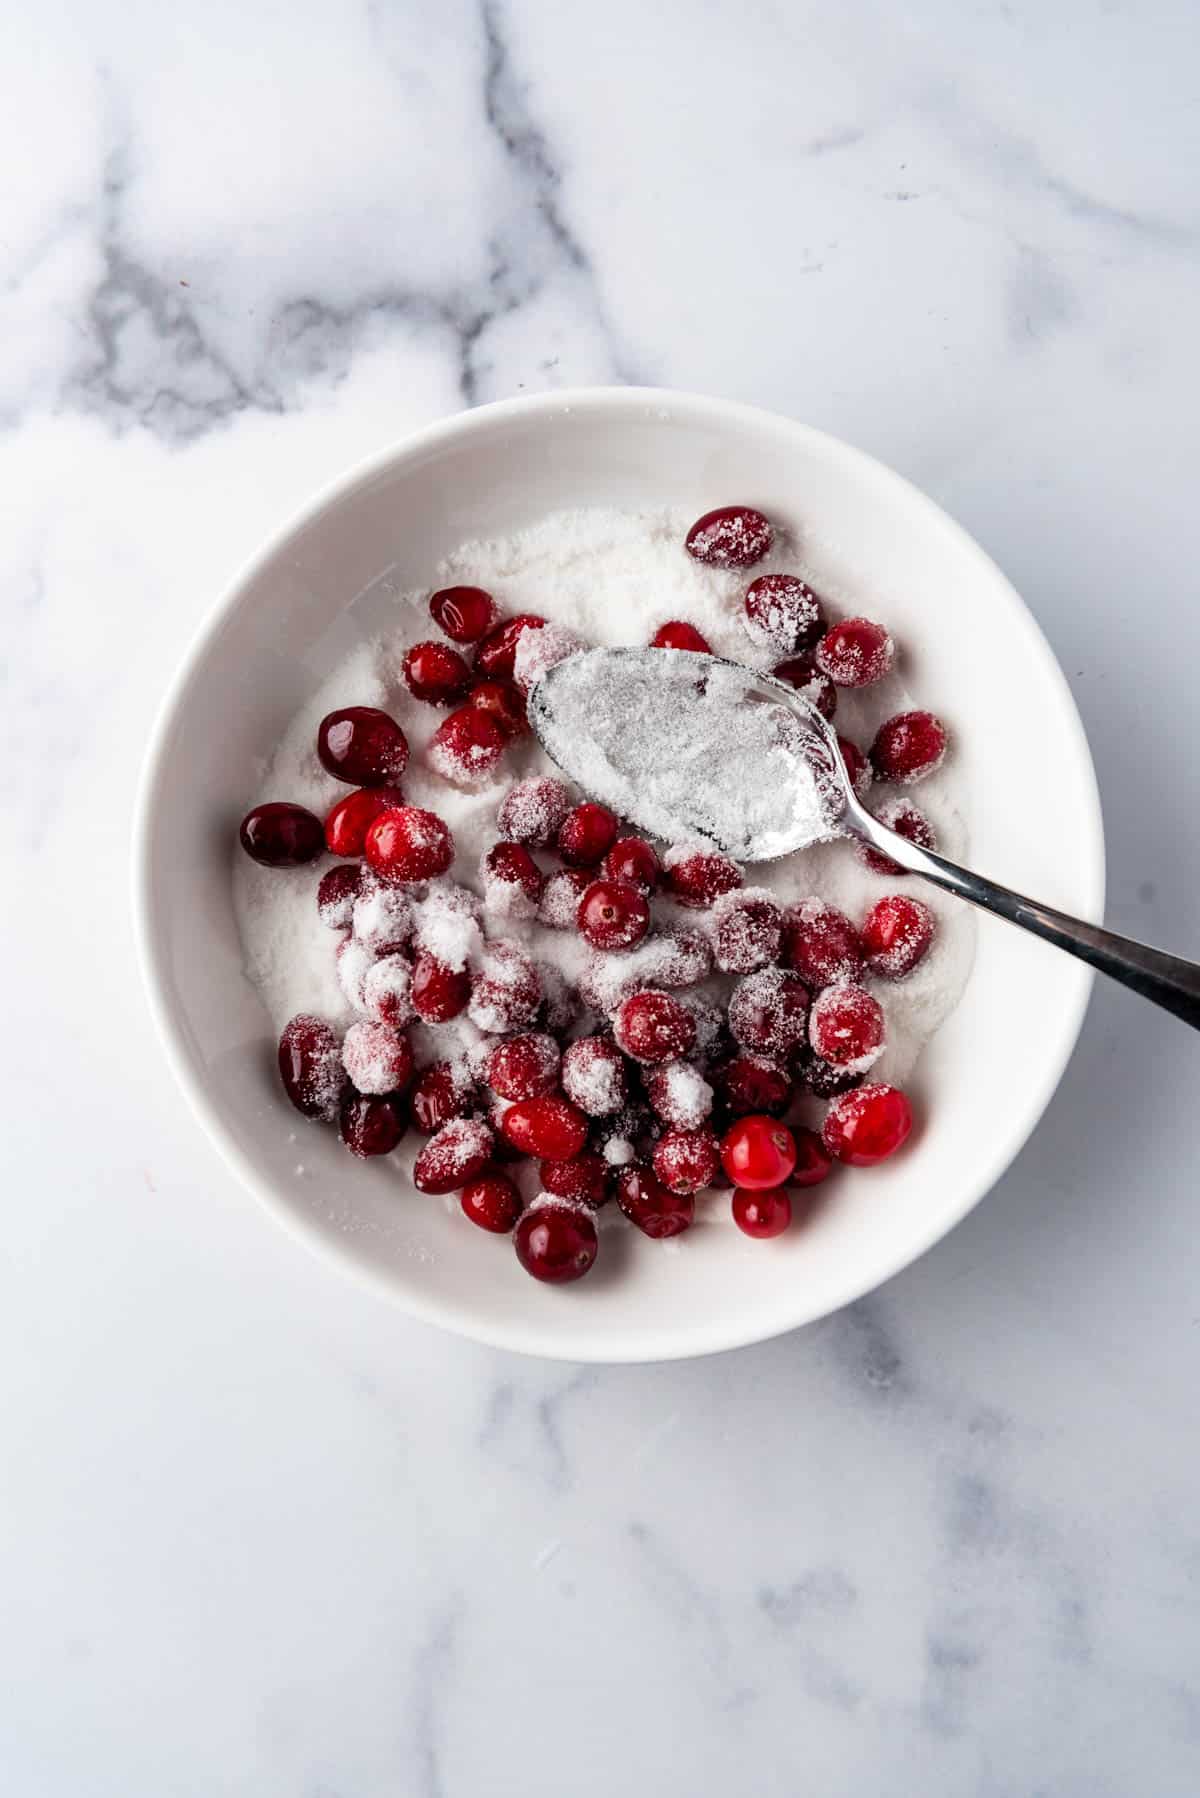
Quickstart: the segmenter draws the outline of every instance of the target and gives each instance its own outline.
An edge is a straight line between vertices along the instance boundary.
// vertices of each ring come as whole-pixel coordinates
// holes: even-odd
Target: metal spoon
[[[568,658],[541,677],[529,696],[530,723],[547,754],[587,791],[654,835],[690,841],[700,836],[743,862],[773,860],[818,841],[841,835],[868,844],[904,868],[1056,945],[1200,1029],[1200,965],[1133,941],[1029,899],[912,843],[868,812],[852,790],[833,731],[816,707],[785,683],[716,657],[672,650],[614,649],[589,651]],[[772,742],[764,788],[776,791],[786,749],[797,784],[819,782],[820,815],[807,802],[798,808],[793,829],[754,829],[754,819],[731,820],[729,805],[718,806],[720,774],[703,779],[677,778],[673,792],[644,792],[646,763],[680,772],[679,709],[670,702],[690,690],[705,694],[709,732],[722,723],[711,715],[714,698],[727,707],[728,734],[744,733],[745,716],[737,708],[756,705],[788,726]],[[647,740],[661,726],[661,742],[655,759],[646,756]],[[625,716],[638,756],[623,757]],[[663,694],[661,707],[647,702],[657,688]]]

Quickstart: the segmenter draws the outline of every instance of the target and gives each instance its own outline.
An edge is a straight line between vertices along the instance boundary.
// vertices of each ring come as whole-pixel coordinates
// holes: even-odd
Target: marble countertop
[[[1200,316],[1200,84],[1196,11],[1168,0],[805,3],[302,0],[290,7],[56,3],[7,10],[0,288],[5,620],[0,801],[6,844],[3,1188],[0,1767],[21,1798],[474,1798],[474,1794],[795,1798],[1193,1798],[1200,1785],[1200,1244],[1197,1227],[1197,1039],[1119,990],[1097,992],[1077,1054],[1039,1132],[999,1187],[946,1242],[872,1298],[814,1328],[737,1355],[666,1367],[573,1370],[483,1350],[417,1326],[286,1239],[217,1162],[160,1062],[134,971],[127,888],[130,805],[153,708],[194,627],[238,561],[320,483],[423,420],[498,396],[567,383],[643,380],[755,400],[851,438],[926,486],[997,557],[1027,597],[1068,672],[1091,737],[1106,807],[1113,925],[1197,952],[1200,834],[1195,825]]]

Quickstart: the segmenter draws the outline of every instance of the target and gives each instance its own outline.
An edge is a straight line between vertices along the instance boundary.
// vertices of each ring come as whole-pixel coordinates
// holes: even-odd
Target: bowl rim
[[[501,1325],[477,1319],[466,1301],[460,1305],[399,1288],[384,1270],[369,1266],[314,1229],[283,1198],[239,1145],[191,1062],[181,1026],[167,999],[152,901],[154,823],[167,756],[181,705],[195,672],[248,588],[301,530],[406,457],[419,457],[465,434],[586,408],[601,415],[669,409],[709,423],[790,433],[896,490],[908,506],[933,518],[996,583],[1057,690],[1063,723],[1074,738],[1087,856],[1077,872],[1086,898],[1079,916],[1098,923],[1103,918],[1106,878],[1104,829],[1097,777],[1083,723],[1060,663],[1027,604],[997,564],[961,524],[915,484],[869,453],[827,432],[762,407],[683,390],[642,386],[595,386],[559,389],[501,400],[436,419],[360,459],[301,503],[234,572],[193,633],[159,704],[149,736],[135,802],[132,838],[132,906],[136,951],[148,1004],[167,1061],[195,1116],[229,1168],[291,1235],[416,1318],[478,1343],[552,1360],[614,1364],[645,1364],[701,1357],[759,1343],[828,1316],[901,1273],[962,1221],[1006,1171],[1036,1129],[1075,1050],[1095,980],[1092,969],[1076,961],[1076,980],[1061,1017],[1058,1049],[1037,1102],[1004,1140],[948,1216],[941,1214],[905,1244],[904,1254],[883,1274],[848,1275],[829,1303],[790,1322],[702,1320],[688,1327],[672,1326],[671,1340],[648,1347],[643,1326],[619,1350],[606,1340],[589,1347],[586,1324],[567,1345],[556,1341],[533,1316]]]

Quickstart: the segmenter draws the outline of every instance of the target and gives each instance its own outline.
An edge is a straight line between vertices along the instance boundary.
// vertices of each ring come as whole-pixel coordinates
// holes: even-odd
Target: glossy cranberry
[[[362,885],[363,869],[358,865],[339,865],[328,870],[322,877],[317,890],[317,909],[321,922],[331,929],[344,930],[350,927],[354,903]]]
[[[528,1033],[505,1040],[490,1051],[485,1066],[485,1079],[493,1092],[509,1100],[528,1099],[552,1092],[558,1083],[561,1055],[555,1039],[546,1033]]]
[[[578,902],[577,923],[582,935],[593,947],[608,951],[630,949],[645,936],[650,922],[649,906],[640,889],[629,882],[602,879],[591,882]]]
[[[412,1077],[413,1061],[412,1049],[407,1037],[388,1024],[375,1021],[361,1021],[350,1025],[342,1046],[343,1067],[360,1094],[377,1095],[400,1092],[407,1087]]]
[[[419,1153],[413,1166],[412,1179],[418,1191],[431,1195],[441,1195],[458,1190],[481,1173],[490,1161],[493,1149],[493,1133],[487,1125],[476,1119],[456,1118],[447,1122],[432,1136]]]
[[[619,1047],[639,1062],[654,1064],[679,1058],[689,1053],[696,1040],[696,1025],[693,1016],[681,1001],[664,992],[650,989],[637,992],[623,1001],[614,1017],[614,1036]]]
[[[541,980],[534,963],[520,945],[507,941],[497,941],[486,945],[479,972],[472,980],[468,1014],[475,1025],[488,1034],[507,1034],[525,1030],[534,1022],[543,997]]]
[[[926,816],[909,800],[902,796],[893,796],[873,808],[875,816],[907,840],[926,850],[936,850],[936,836]],[[864,844],[859,844],[859,853],[862,860],[876,872],[886,876],[904,877],[908,873],[889,856]]]
[[[427,747],[426,758],[435,772],[451,783],[463,786],[475,785],[487,778],[498,762],[508,740],[498,724],[488,713],[472,705],[465,705],[449,714],[437,728]]]
[[[554,777],[534,776],[516,782],[508,789],[497,810],[497,824],[504,836],[516,843],[533,847],[547,847],[553,842],[561,825],[571,809],[570,796],[565,785]]]
[[[306,1117],[330,1120],[335,1116],[345,1079],[339,1044],[330,1024],[312,1014],[299,1014],[288,1022],[279,1040],[278,1063],[281,1080],[290,1102]]]
[[[793,1129],[797,1152],[796,1164],[790,1177],[791,1183],[799,1187],[808,1188],[818,1185],[828,1177],[832,1167],[832,1159],[821,1138],[815,1131],[806,1127],[798,1126]]]
[[[664,1239],[680,1234],[694,1223],[695,1201],[690,1192],[677,1193],[670,1190],[655,1174],[640,1166],[631,1166],[621,1171],[616,1180],[617,1203],[625,1216],[648,1236],[654,1239]]]
[[[602,1117],[619,1111],[626,1102],[628,1091],[624,1057],[612,1041],[604,1037],[586,1037],[570,1043],[563,1054],[560,1078],[563,1090],[569,1099],[590,1117]]]
[[[646,894],[654,892],[660,883],[662,872],[658,856],[652,845],[644,839],[636,836],[619,837],[605,856],[600,870],[606,879],[630,882]]]
[[[587,1121],[583,1113],[566,1098],[544,1095],[516,1101],[503,1114],[501,1128],[506,1139],[522,1153],[544,1159],[563,1160],[576,1156],[583,1150],[587,1139]]]
[[[439,1024],[447,1022],[464,1011],[469,1001],[471,989],[470,977],[466,969],[454,969],[428,951],[421,951],[412,965],[411,984],[411,1003],[416,1014],[424,1023]]]
[[[475,643],[494,625],[497,615],[497,607],[491,595],[480,587],[456,586],[433,592],[429,602],[429,611],[436,624],[456,643]]]
[[[473,673],[459,652],[437,640],[425,640],[412,645],[405,654],[402,665],[402,674],[409,691],[419,700],[438,706],[451,704],[465,695],[473,683]]]
[[[485,855],[481,863],[481,878],[485,904],[488,910],[500,916],[532,918],[536,915],[546,880],[525,846],[514,842],[502,842],[494,845]]]
[[[823,900],[814,897],[803,901],[788,912],[784,928],[782,958],[801,978],[813,992],[837,980],[856,978],[863,966],[862,944],[857,929],[846,915]]]
[[[920,710],[913,710],[892,717],[880,726],[871,748],[871,759],[876,775],[883,781],[911,783],[926,777],[940,765],[945,755],[948,739],[945,727],[931,712]]]
[[[813,705],[827,721],[832,720],[837,708],[837,690],[832,680],[817,667],[814,652],[810,650],[779,663],[772,671],[774,677],[790,685]]]
[[[401,883],[424,881],[445,873],[453,861],[455,850],[454,838],[448,826],[434,813],[421,808],[406,806],[383,813],[368,829],[365,842],[367,864],[385,880]]]
[[[653,1151],[653,1167],[656,1177],[673,1192],[691,1194],[710,1186],[716,1177],[721,1165],[716,1139],[706,1126],[691,1129],[671,1128],[660,1138]]]
[[[696,628],[685,621],[671,620],[659,627],[650,640],[650,647],[670,649],[696,653],[712,653],[708,642]]]
[[[595,1261],[598,1243],[595,1224],[587,1208],[557,1199],[549,1199],[531,1207],[522,1214],[513,1233],[514,1246],[520,1263],[529,1274],[540,1281],[557,1284],[574,1281],[587,1273]]]
[[[864,798],[871,787],[873,780],[873,771],[870,762],[857,745],[847,738],[839,734],[837,740],[840,752],[855,795],[860,799]]]
[[[675,1129],[685,1131],[697,1130],[705,1123],[711,1113],[713,1104],[713,1089],[698,1067],[687,1061],[680,1060],[657,1066],[645,1081],[647,1097],[656,1115]]]
[[[790,1198],[782,1187],[761,1192],[738,1188],[732,1195],[731,1212],[734,1223],[745,1235],[757,1240],[767,1240],[777,1237],[787,1230],[792,1221],[792,1206]]]
[[[752,641],[781,655],[791,656],[814,646],[825,630],[825,620],[821,601],[816,594],[800,577],[776,573],[759,576],[747,588],[744,598],[744,626]]]
[[[520,637],[526,629],[543,629],[547,621],[539,615],[523,613],[507,619],[493,627],[481,640],[475,653],[474,664],[476,671],[482,676],[512,680],[517,647]]]
[[[815,1054],[807,1043],[798,1047],[792,1059],[792,1066],[797,1082],[817,1098],[830,1099],[860,1086],[865,1079],[865,1074],[836,1067]]]
[[[290,867],[310,862],[322,853],[325,847],[324,835],[320,821],[306,808],[286,802],[267,802],[252,809],[242,820],[239,833],[242,848],[255,862],[268,867]]]
[[[556,840],[558,852],[566,864],[573,867],[592,867],[601,862],[616,840],[618,828],[617,820],[609,809],[593,802],[584,802],[571,810],[559,827]]]
[[[910,1104],[903,1092],[889,1085],[875,1084],[863,1086],[833,1100],[825,1119],[821,1135],[826,1149],[839,1160],[849,1165],[863,1167],[875,1165],[897,1151],[909,1137],[913,1122]]]
[[[726,1133],[720,1145],[720,1159],[728,1178],[737,1186],[755,1190],[763,1190],[779,1186],[789,1178],[796,1163],[797,1151],[792,1133],[775,1119],[764,1116],[747,1116],[736,1121]]]
[[[539,922],[552,929],[572,929],[576,926],[579,901],[592,883],[591,870],[567,868],[556,871],[546,880],[538,910]]]
[[[430,1065],[418,1078],[409,1097],[410,1111],[416,1127],[424,1134],[431,1135],[452,1119],[466,1116],[471,1109],[474,1097],[474,1088],[470,1077],[461,1063],[442,1061]]]
[[[467,1182],[460,1193],[460,1205],[464,1214],[477,1226],[492,1233],[506,1234],[512,1230],[523,1209],[520,1193],[511,1179],[499,1171],[491,1170]]]
[[[810,1045],[818,1056],[836,1067],[843,1067],[855,1072],[863,1072],[877,1059],[884,1046],[885,1022],[882,1007],[864,988],[847,982],[827,987],[813,1002],[809,1023]]]
[[[751,1054],[742,1054],[730,1060],[714,1071],[712,1077],[715,1088],[728,1113],[736,1118],[760,1112],[779,1117],[786,1110],[792,1095],[792,1083],[782,1068],[769,1059]]]
[[[834,625],[819,642],[814,653],[817,666],[839,687],[858,688],[877,682],[890,671],[894,658],[894,644],[888,632],[879,624],[864,618],[851,618]]]
[[[726,973],[746,974],[771,964],[778,958],[783,932],[784,912],[770,894],[760,889],[732,891],[721,897],[714,908],[714,950],[717,966]]]
[[[405,802],[401,789],[391,786],[357,789],[337,801],[326,816],[324,827],[325,844],[330,853],[343,857],[360,857],[364,854],[366,836],[370,827],[383,813],[403,808]]]
[[[774,540],[770,521],[760,512],[750,507],[734,505],[715,509],[701,516],[688,531],[685,546],[690,556],[706,565],[729,569],[743,569],[752,565],[768,553]]]
[[[809,990],[798,975],[779,968],[767,968],[743,977],[734,988],[729,1000],[728,1021],[730,1032],[740,1045],[755,1052],[783,1058],[805,1035],[809,1009]]]
[[[355,706],[332,711],[320,723],[317,734],[317,750],[320,761],[329,773],[353,786],[377,786],[397,782],[404,773],[410,756],[407,740],[399,725],[385,712],[373,707]]]
[[[598,1208],[608,1201],[611,1169],[601,1156],[586,1150],[570,1158],[558,1160],[545,1159],[540,1162],[539,1175],[542,1187],[548,1194]]]
[[[525,700],[515,683],[509,679],[497,678],[477,682],[468,693],[467,704],[492,719],[506,740],[514,740],[528,734],[530,730]]]
[[[723,894],[740,887],[743,883],[743,873],[733,860],[716,852],[672,849],[668,851],[665,861],[665,885],[667,892],[681,904],[692,909],[707,909]]]
[[[402,1101],[397,1094],[371,1095],[360,1093],[348,1088],[341,1102],[339,1120],[341,1138],[347,1148],[360,1159],[389,1154],[396,1148],[406,1132],[407,1122]]]

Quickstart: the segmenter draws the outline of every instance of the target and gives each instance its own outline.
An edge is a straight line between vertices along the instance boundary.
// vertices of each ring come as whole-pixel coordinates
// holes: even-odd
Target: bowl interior
[[[429,1319],[499,1345],[579,1359],[648,1359],[699,1353],[763,1338],[819,1316],[878,1284],[936,1240],[988,1189],[1023,1142],[1052,1092],[1076,1037],[1090,981],[1082,966],[998,922],[981,918],[976,964],[961,1004],[927,1049],[910,1088],[928,1125],[904,1155],[871,1175],[835,1182],[809,1223],[767,1246],[725,1227],[697,1228],[676,1244],[654,1245],[611,1231],[593,1275],[569,1290],[539,1288],[498,1244],[375,1166],[353,1162],[328,1132],[304,1125],[277,1090],[271,1025],[243,971],[231,896],[230,850],[250,769],[271,750],[295,708],[366,625],[354,600],[383,577],[397,590],[423,585],[439,559],[465,539],[507,533],[561,506],[678,504],[697,513],[733,497],[785,515],[818,517],[909,652],[910,687],[947,713],[955,734],[975,867],[1077,915],[1096,916],[1102,903],[1102,842],[1092,766],[1073,702],[1046,643],[1004,577],[962,531],[902,479],[836,440],[765,413],[685,396],[619,389],[500,404],[435,427],[345,480],[269,546],[231,590],[180,674],[159,726],[144,787],[139,853],[139,910],[148,981],[168,1050],[204,1122],[247,1183],[298,1231]]]

